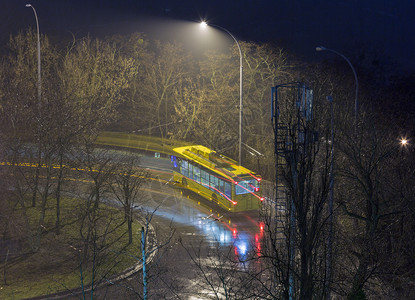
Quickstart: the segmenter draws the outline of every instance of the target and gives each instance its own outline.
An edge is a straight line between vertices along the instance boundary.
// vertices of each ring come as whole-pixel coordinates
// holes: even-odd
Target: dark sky
[[[394,62],[404,69],[415,69],[415,0],[232,0],[222,0],[196,1],[182,0],[160,1],[152,0],[26,0],[0,0],[0,41],[4,46],[10,34],[25,29],[29,26],[35,26],[33,11],[24,4],[31,3],[37,10],[41,32],[54,36],[69,38],[73,32],[79,37],[87,33],[100,36],[117,33],[123,34],[136,31],[143,32],[152,38],[169,38],[179,40],[186,35],[185,31],[177,30],[172,24],[190,24],[204,18],[229,30],[237,39],[261,42],[271,42],[307,59],[327,58],[328,53],[315,53],[315,46],[322,45],[354,58],[363,51]]]

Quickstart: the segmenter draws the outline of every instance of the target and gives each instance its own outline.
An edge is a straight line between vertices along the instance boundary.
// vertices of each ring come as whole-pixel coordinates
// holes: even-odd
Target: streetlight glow
[[[401,138],[400,141],[401,146],[405,147],[409,144],[409,140],[406,138]]]

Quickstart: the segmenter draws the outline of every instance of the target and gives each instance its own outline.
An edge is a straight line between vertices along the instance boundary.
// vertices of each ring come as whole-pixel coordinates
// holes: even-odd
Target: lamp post
[[[239,50],[240,60],[240,94],[239,115],[239,165],[243,164],[242,163],[242,143],[243,131],[242,127],[243,117],[243,60],[241,48],[236,38],[226,29],[218,25],[211,24],[211,26],[221,29],[227,33],[232,37],[236,44]],[[209,25],[205,22],[201,22],[200,24],[203,29],[204,29]]]
[[[41,97],[41,69],[40,50],[40,41],[39,24],[37,14],[35,8],[30,4],[26,4],[26,7],[31,7],[33,10],[35,16],[37,28],[37,51],[38,69],[38,99],[40,105]]]
[[[359,107],[358,102],[358,85],[359,87],[357,75],[355,70],[349,59],[342,54],[337,51],[327,48],[323,46],[318,46],[320,47],[316,47],[316,51],[329,51],[334,53],[340,56],[348,63],[352,70],[354,75],[355,81],[355,96],[354,113],[355,125],[355,129],[357,126],[357,120]]]
[[[333,200],[334,188],[334,119],[333,104],[333,100],[332,96],[327,96],[327,99],[330,104],[331,143],[330,156],[329,186],[329,192],[328,215],[328,222],[329,228],[327,240],[327,247],[326,270],[326,278],[327,278],[325,286],[326,299],[329,300],[331,299],[331,291],[332,267],[333,230],[333,206],[334,198]]]
[[[38,98],[39,118],[39,122],[41,122],[41,116],[40,118],[41,112],[41,71],[40,48],[40,41],[39,24],[37,14],[35,8],[30,4],[26,4],[26,7],[31,7],[33,10],[35,16],[37,29],[37,49],[38,71],[38,82],[37,86],[38,90]],[[40,129],[41,127],[39,123],[39,132],[38,141],[39,145],[38,150],[38,164],[36,170],[35,183],[35,187],[37,187],[33,189],[32,202],[32,206],[35,207],[36,203],[37,188],[38,182],[41,163],[41,138]]]

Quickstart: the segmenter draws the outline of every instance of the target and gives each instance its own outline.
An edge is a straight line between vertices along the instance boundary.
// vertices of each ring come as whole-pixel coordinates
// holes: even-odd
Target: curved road
[[[258,213],[254,211],[246,213],[228,213],[204,199],[199,199],[192,195],[186,197],[180,194],[179,190],[172,188],[168,183],[172,176],[170,161],[166,158],[158,158],[146,156],[141,156],[141,166],[150,169],[153,179],[143,191],[145,196],[142,208],[153,214],[152,224],[156,232],[158,244],[170,243],[158,250],[157,254],[148,268],[149,273],[148,286],[149,299],[212,299],[212,295],[194,262],[190,258],[189,253],[204,265],[217,264],[217,257],[213,253],[222,248],[232,247],[232,251],[242,257],[260,247],[261,229],[258,223]],[[113,285],[109,285],[94,292],[94,299],[140,299],[142,294],[141,272]],[[174,232],[173,236],[169,242],[169,237]],[[141,256],[138,249],[137,256]]]

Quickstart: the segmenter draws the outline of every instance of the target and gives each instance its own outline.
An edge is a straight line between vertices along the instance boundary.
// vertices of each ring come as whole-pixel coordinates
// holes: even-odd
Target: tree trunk
[[[129,243],[130,245],[133,241],[132,224],[133,221],[132,212],[131,212],[128,218],[128,229],[129,239]]]
[[[38,161],[35,172],[35,179],[33,187],[32,202],[32,207],[35,207],[36,205],[36,200],[38,188],[38,184],[40,172],[41,164],[41,154],[40,143],[39,141],[38,148],[39,146],[38,155]]]
[[[63,175],[63,155],[61,152],[60,155],[59,170],[57,186],[56,191],[56,220],[55,224],[56,230],[56,234],[59,235],[60,233],[60,199],[61,193],[60,195],[61,190],[61,186]]]
[[[366,274],[368,265],[366,257],[363,255],[359,260],[359,265],[355,275],[354,275],[351,289],[347,297],[348,300],[361,300],[366,299],[366,297],[363,288],[366,281]]]

